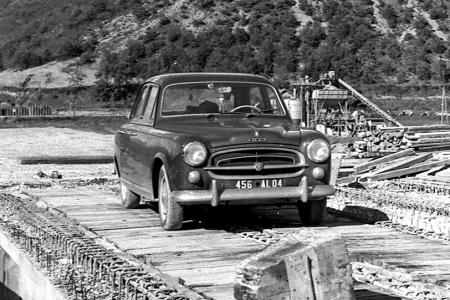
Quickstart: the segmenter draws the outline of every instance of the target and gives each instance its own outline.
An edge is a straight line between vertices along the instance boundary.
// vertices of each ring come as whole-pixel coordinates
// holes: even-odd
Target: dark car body
[[[179,206],[204,204],[214,206],[237,204],[291,203],[303,204],[306,214],[315,200],[322,201],[321,210],[327,196],[334,193],[333,187],[329,185],[330,167],[330,157],[321,162],[314,162],[307,156],[308,146],[314,140],[327,141],[322,134],[314,130],[294,126],[279,93],[268,80],[260,76],[245,74],[223,73],[181,73],[156,76],[149,79],[142,85],[128,122],[120,128],[115,139],[115,164],[124,190],[134,196],[134,202],[143,197],[149,200],[158,200],[159,188],[166,177],[169,200]],[[223,99],[213,106],[214,114],[201,110],[203,102],[198,105],[187,106],[193,113],[178,112],[175,108],[166,113],[166,101],[162,98],[169,97],[169,88],[187,85],[185,91],[191,91],[190,87],[200,83],[208,85],[214,93],[214,85],[221,84],[216,90],[227,92],[232,89],[237,92],[233,99],[235,103],[239,101],[237,91],[247,85],[269,91],[274,107],[265,111],[251,107],[250,111],[244,111],[251,105],[244,105],[235,112],[220,113],[216,111],[218,106],[222,105]],[[193,142],[204,145],[207,154],[205,159],[199,166],[193,166],[186,163],[186,145]],[[209,107],[215,100],[207,100]],[[180,224],[174,227],[165,229],[178,229]],[[188,101],[194,101],[191,93]],[[164,165],[164,174],[161,176],[161,169]],[[324,174],[317,175],[322,169]]]

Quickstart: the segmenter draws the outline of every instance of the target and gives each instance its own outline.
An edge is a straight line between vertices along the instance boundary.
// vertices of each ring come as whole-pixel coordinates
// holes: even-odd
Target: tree
[[[393,28],[397,27],[398,21],[398,16],[395,10],[390,4],[386,4],[381,10],[381,14],[387,21],[390,27]]]
[[[83,82],[87,75],[82,71],[81,66],[78,62],[74,66],[70,66],[62,69],[62,71],[68,75],[69,86],[73,88],[72,89],[71,94],[69,98],[71,109],[73,112],[73,116],[75,116],[79,105],[79,92]]]
[[[437,82],[441,84],[448,83],[450,76],[450,65],[443,60],[441,59],[436,59],[432,61],[431,66],[431,78]]]
[[[419,79],[422,80],[429,80],[431,77],[430,64],[428,61],[424,60],[421,60],[417,62],[415,72]]]
[[[19,107],[23,105],[29,100],[31,96],[35,94],[37,90],[33,88],[29,87],[31,80],[34,76],[34,74],[29,74],[23,81],[19,83],[17,90],[19,90],[17,92],[18,98],[16,103]]]

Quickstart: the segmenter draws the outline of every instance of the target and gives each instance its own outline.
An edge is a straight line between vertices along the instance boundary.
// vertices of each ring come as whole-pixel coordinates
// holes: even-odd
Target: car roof
[[[197,73],[176,73],[164,74],[151,77],[145,82],[153,82],[157,83],[162,86],[166,86],[172,84],[193,82],[216,81],[241,81],[245,82],[258,83],[271,84],[271,82],[262,76],[242,73],[230,73],[208,72],[199,72]]]

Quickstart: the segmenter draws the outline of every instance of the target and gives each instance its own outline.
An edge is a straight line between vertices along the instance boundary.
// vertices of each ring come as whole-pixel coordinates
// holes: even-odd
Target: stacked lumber
[[[425,150],[450,149],[450,125],[435,125],[433,126],[418,126],[396,127],[383,127],[374,131],[363,131],[357,133],[358,140],[348,145],[349,150],[351,151],[353,156],[364,157],[364,154],[370,153],[374,154],[376,153],[381,156],[397,152],[401,150],[410,148],[420,150]],[[371,155],[373,157],[378,155]]]
[[[406,133],[404,139],[408,147],[416,149],[425,150],[429,150],[450,148],[450,131],[444,131],[422,132],[416,132],[412,131]]]
[[[234,287],[234,295],[237,300],[261,300],[270,299],[303,300],[313,299],[320,300],[355,300],[349,257],[345,242],[340,235],[325,233],[318,233],[312,230],[303,230],[283,238],[279,241],[247,259],[239,267]]]
[[[436,170],[445,168],[450,165],[450,159],[444,156],[434,155],[430,152],[426,153],[419,153],[410,148],[398,152],[357,165],[353,169],[353,173],[346,177],[338,178],[337,183],[343,185],[350,184],[356,182],[367,182],[394,179],[410,176],[415,176],[416,174],[426,172],[432,170]]]

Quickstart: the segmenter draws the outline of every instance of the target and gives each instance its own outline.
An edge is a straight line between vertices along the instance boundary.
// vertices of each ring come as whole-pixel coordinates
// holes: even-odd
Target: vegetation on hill
[[[289,80],[308,75],[314,77],[331,69],[347,80],[363,84],[386,83],[391,84],[450,83],[450,44],[448,40],[450,1],[446,0],[352,0],[236,0],[173,0],[167,1],[127,0],[28,0],[0,0],[0,68],[27,68],[55,60],[80,57],[80,63],[90,62],[96,57],[101,58],[98,85],[102,97],[118,99],[127,94],[126,86],[136,81],[159,73],[195,71],[233,71],[260,74],[273,78],[279,85],[286,85]],[[118,17],[131,14],[143,33],[127,41],[123,47],[107,42],[112,34],[106,27]],[[312,22],[304,23],[295,13],[295,6],[312,18]]]

